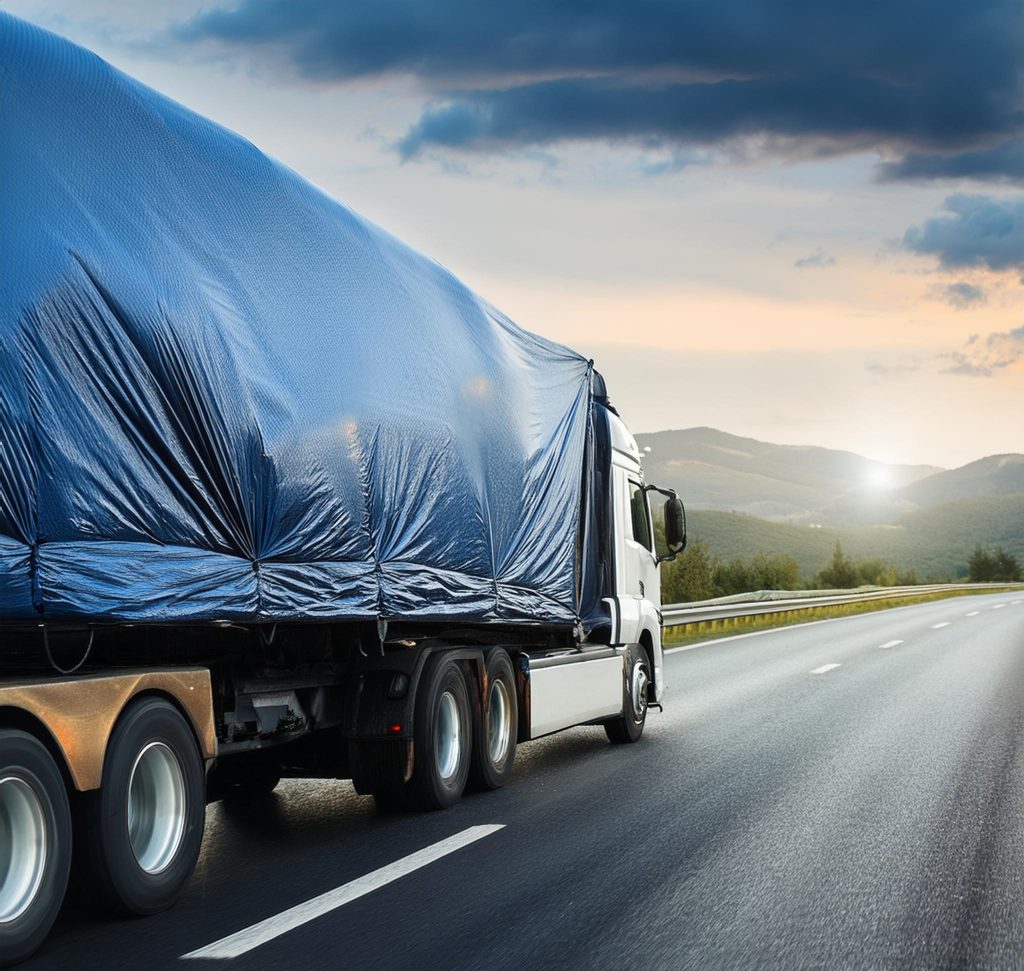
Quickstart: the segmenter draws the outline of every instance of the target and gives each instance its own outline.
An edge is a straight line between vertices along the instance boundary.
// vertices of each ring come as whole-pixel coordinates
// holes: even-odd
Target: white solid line
[[[967,613],[966,615],[967,617],[971,617],[976,616],[980,614],[980,611],[975,610],[977,611],[972,611]]]
[[[932,629],[938,629],[943,628],[950,625],[950,622],[942,622],[931,625]]]
[[[242,955],[304,924],[357,899],[503,828],[504,824],[474,826],[341,886],[311,899],[206,946],[183,955],[182,959],[231,959]]]
[[[881,649],[887,649],[892,648],[904,643],[904,641],[899,639],[895,640],[891,640],[880,646]]]
[[[812,674],[823,674],[840,667],[841,665],[837,663],[833,663],[831,664],[827,664],[815,669],[810,672]]]

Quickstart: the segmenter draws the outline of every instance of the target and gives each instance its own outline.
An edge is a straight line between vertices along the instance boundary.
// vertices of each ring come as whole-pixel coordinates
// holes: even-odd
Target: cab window
[[[640,484],[630,481],[629,486],[633,537],[635,541],[650,551],[652,548],[651,538],[652,533],[646,493]]]

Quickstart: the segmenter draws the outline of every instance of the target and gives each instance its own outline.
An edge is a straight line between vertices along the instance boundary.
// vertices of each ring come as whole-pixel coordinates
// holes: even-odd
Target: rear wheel
[[[476,787],[493,790],[504,786],[511,777],[515,755],[518,730],[518,710],[514,671],[508,653],[502,649],[491,651],[487,663],[487,694],[481,709],[481,716],[474,733],[471,778]]]
[[[66,890],[70,868],[72,831],[67,791],[57,766],[47,749],[33,736],[17,730],[0,730],[0,966],[6,967],[24,959],[34,952],[45,938],[58,914]]]
[[[646,652],[642,646],[637,645],[629,648],[627,675],[624,685],[623,710],[622,716],[605,724],[605,731],[610,741],[615,744],[635,743],[642,735],[647,717],[649,688],[651,682],[650,663]]]
[[[202,761],[189,725],[175,707],[161,698],[145,697],[129,704],[112,733],[105,758],[102,788],[86,794],[80,838],[89,875],[104,902],[115,911],[141,915],[157,913],[173,905],[193,871],[201,843],[205,813],[205,784]]]
[[[431,810],[447,808],[459,799],[465,788],[470,766],[472,735],[471,715],[466,682],[458,663],[442,654],[438,654],[429,659],[417,693],[415,719],[413,774],[406,791],[411,805],[416,808]]]

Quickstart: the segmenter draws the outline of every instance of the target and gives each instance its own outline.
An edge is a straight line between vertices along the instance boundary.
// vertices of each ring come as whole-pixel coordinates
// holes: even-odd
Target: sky
[[[519,323],[590,356],[607,379],[612,399],[634,432],[707,425],[771,441],[849,449],[885,461],[955,466],[994,452],[1024,451],[1024,6],[1016,0],[609,0],[488,4],[473,0],[214,0],[148,4],[132,0],[0,0],[0,8],[81,43],[135,77],[244,136],[347,204],[438,260]]]

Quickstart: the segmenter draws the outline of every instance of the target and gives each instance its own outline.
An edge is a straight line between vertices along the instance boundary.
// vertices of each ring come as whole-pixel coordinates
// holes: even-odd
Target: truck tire
[[[418,689],[415,707],[414,736],[414,764],[412,776],[406,790],[411,808],[430,810],[447,809],[461,797],[467,781],[471,759],[472,729],[468,690],[464,676],[458,664],[442,652],[429,658]]]
[[[30,734],[15,730],[0,730],[0,967],[7,967],[27,958],[40,946],[54,923],[64,898],[70,872],[72,832],[68,795],[61,774],[46,747]]]
[[[487,697],[481,707],[479,723],[475,724],[470,779],[475,788],[495,790],[505,785],[512,774],[518,731],[518,709],[515,677],[510,657],[504,649],[497,649],[491,652],[487,660]]]
[[[623,694],[623,713],[620,717],[605,723],[605,729],[608,739],[614,744],[622,744],[633,743],[639,740],[644,730],[648,708],[648,691],[651,680],[650,663],[646,650],[641,646],[635,645],[629,648],[629,659]]]
[[[173,906],[195,866],[201,842],[205,815],[205,781],[202,760],[188,723],[174,706],[160,697],[143,697],[129,704],[114,727],[106,752],[101,789],[85,793],[82,833],[78,833],[88,873],[102,902],[115,912],[147,916]]]

